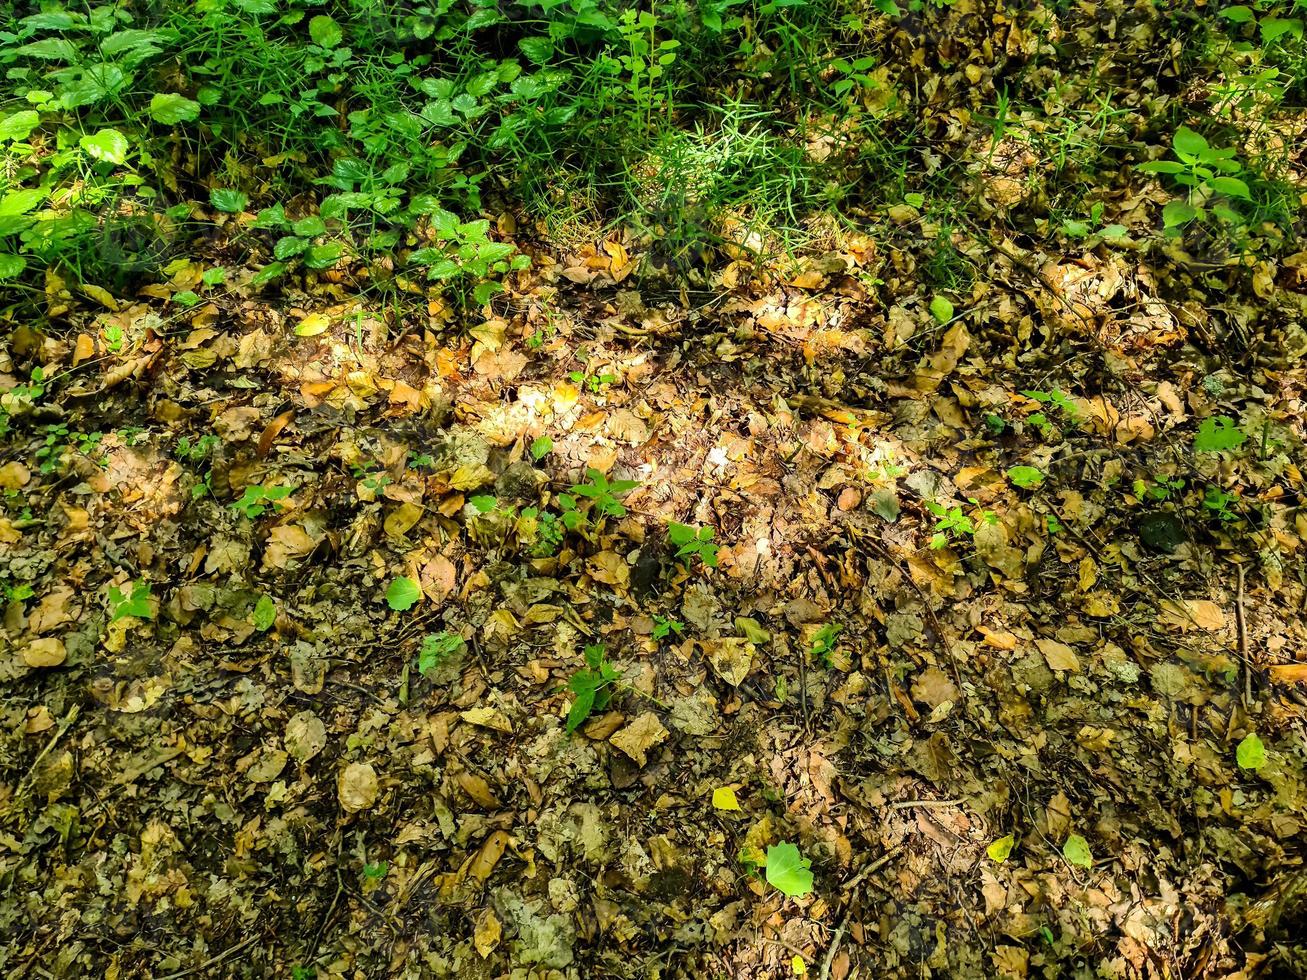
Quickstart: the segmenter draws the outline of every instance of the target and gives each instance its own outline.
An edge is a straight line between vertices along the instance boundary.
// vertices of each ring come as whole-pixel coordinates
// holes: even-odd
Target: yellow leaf
[[[712,804],[715,809],[726,811],[738,811],[741,809],[734,791],[729,787],[720,787],[714,790],[712,800]]]
[[[987,849],[987,854],[991,859],[997,863],[1001,863],[1005,861],[1011,853],[1015,845],[1015,839],[1013,834],[1009,834],[996,840],[989,845]]]
[[[331,323],[331,318],[321,313],[311,313],[304,317],[296,326],[293,331],[296,336],[307,337],[317,336],[327,330]]]
[[[802,956],[796,955],[792,958],[791,964],[792,970],[796,976],[803,976],[807,975],[807,964]]]

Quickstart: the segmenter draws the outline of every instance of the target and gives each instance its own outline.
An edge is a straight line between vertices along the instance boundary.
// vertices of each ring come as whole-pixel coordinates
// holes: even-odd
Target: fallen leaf
[[[732,686],[737,686],[744,681],[752,670],[755,645],[742,637],[725,637],[716,639],[706,639],[700,642],[710,666],[721,679]]]
[[[56,638],[50,637],[45,637],[34,640],[23,649],[22,656],[25,663],[31,668],[42,668],[58,666],[66,660],[66,650],[63,642]]]
[[[741,809],[736,795],[733,789],[729,787],[720,787],[715,789],[712,798],[712,804],[715,809],[726,811],[738,811]]]
[[[483,959],[489,956],[499,943],[502,933],[502,925],[491,908],[485,908],[478,917],[475,925],[474,938],[474,946]]]
[[[1069,646],[1058,641],[1046,638],[1038,638],[1036,643],[1050,668],[1057,671],[1080,672],[1080,666],[1078,658],[1074,650]]]
[[[668,732],[653,712],[645,712],[610,738],[610,743],[621,751],[642,767],[646,764],[648,750],[666,739]]]
[[[294,328],[294,335],[302,337],[313,337],[326,331],[331,325],[331,318],[323,313],[311,313],[304,317]]]
[[[479,707],[460,712],[460,717],[469,724],[487,728],[507,734],[511,734],[513,729],[510,721],[503,713],[495,709],[487,707]]]
[[[337,787],[339,802],[347,812],[356,812],[370,808],[375,803],[379,790],[378,778],[372,766],[365,763],[351,763],[342,770],[338,778]]]

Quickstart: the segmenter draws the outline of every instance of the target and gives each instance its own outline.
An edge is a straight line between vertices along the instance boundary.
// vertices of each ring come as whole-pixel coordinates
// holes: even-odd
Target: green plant
[[[1249,200],[1251,196],[1249,185],[1242,177],[1234,175],[1244,173],[1244,167],[1236,158],[1237,151],[1235,147],[1213,148],[1202,135],[1182,125],[1174,133],[1172,143],[1175,160],[1149,161],[1138,166],[1139,172],[1166,174],[1188,190],[1186,199],[1171,201],[1163,207],[1164,227],[1170,232],[1180,228],[1197,218],[1204,217],[1211,199],[1220,197]],[[1219,199],[1209,209],[1219,217],[1232,223],[1242,221],[1241,214]]]
[[[619,517],[627,515],[627,509],[617,498],[639,487],[639,482],[630,480],[618,480],[610,482],[604,473],[590,467],[586,471],[587,483],[570,486],[570,493],[591,500],[591,510],[601,517],[608,516]]]
[[[811,861],[803,856],[797,846],[791,843],[783,841],[768,848],[766,862],[766,878],[768,883],[789,897],[800,897],[811,893],[813,885],[813,875],[811,871]]]
[[[539,436],[530,443],[529,450],[533,460],[538,461],[551,452],[553,448],[553,441],[547,436]]]
[[[54,472],[61,467],[65,453],[75,451],[90,458],[102,467],[107,465],[107,460],[93,455],[103,437],[102,433],[84,433],[73,431],[64,423],[46,425],[44,441],[35,454],[39,471],[45,475]]]
[[[258,519],[273,505],[288,498],[293,491],[293,487],[283,486],[248,485],[244,489],[242,496],[231,503],[232,509],[250,519]]]
[[[975,521],[958,506],[947,507],[932,501],[926,501],[925,506],[936,519],[929,548],[937,550],[948,546],[949,542],[960,538],[973,536],[976,531]],[[993,524],[997,522],[997,516],[991,511],[980,509],[979,518],[986,523]],[[979,506],[976,500],[970,499],[972,505]]]
[[[1139,477],[1133,481],[1132,488],[1135,497],[1141,500],[1164,501],[1170,499],[1175,492],[1183,490],[1185,483],[1184,478],[1171,478],[1155,475],[1151,483]]]
[[[843,628],[842,624],[828,623],[823,625],[812,637],[810,648],[811,655],[820,660],[825,667],[830,668],[834,665],[833,655],[837,645],[836,641]]]
[[[252,622],[256,630],[264,632],[271,628],[275,622],[277,613],[276,602],[266,594],[259,597],[254,607],[252,615]]]
[[[1239,520],[1239,515],[1234,508],[1238,506],[1240,502],[1239,495],[1228,492],[1215,484],[1207,487],[1201,503],[1212,517],[1222,522],[1233,522]]]
[[[610,701],[613,687],[621,676],[608,660],[604,644],[592,644],[585,647],[583,653],[587,666],[573,674],[568,683],[568,688],[575,696],[567,716],[566,727],[569,732],[573,731],[588,718],[593,711],[604,709]]]
[[[568,374],[568,378],[575,384],[588,390],[593,394],[599,394],[604,386],[612,384],[619,380],[617,376],[606,372],[595,375],[590,374],[585,371],[573,371]]]
[[[140,619],[153,619],[152,592],[150,582],[143,580],[133,582],[130,589],[126,594],[119,586],[111,586],[108,593],[108,600],[110,608],[110,623],[128,617]]]
[[[653,615],[654,624],[651,636],[655,639],[665,639],[674,633],[678,636],[682,635],[684,630],[684,623],[676,619],[659,615]]]
[[[1247,436],[1232,418],[1225,416],[1215,416],[1203,419],[1195,436],[1193,446],[1194,452],[1198,454],[1217,454],[1237,449],[1246,442]]]
[[[412,578],[401,576],[392,580],[385,593],[385,599],[390,609],[394,611],[406,611],[415,605],[422,597],[422,591],[417,581]]]
[[[1027,465],[1017,465],[1009,468],[1007,472],[1008,479],[1017,487],[1025,489],[1033,489],[1039,487],[1044,482],[1045,474],[1036,467]]]
[[[457,634],[446,632],[425,635],[422,642],[417,659],[417,669],[425,678],[448,663],[463,650],[466,644],[462,637]]]
[[[1078,425],[1080,421],[1079,408],[1060,388],[1051,391],[1033,390],[1024,390],[1019,392],[1024,396],[1032,399],[1040,404],[1059,410],[1066,422],[1071,425]],[[1050,423],[1045,413],[1033,413],[1026,418],[1029,423],[1043,432]]]
[[[1259,736],[1254,732],[1245,736],[1237,746],[1236,759],[1238,766],[1242,769],[1254,771],[1261,769],[1267,762],[1265,747]]]
[[[677,549],[674,555],[688,565],[691,558],[698,557],[707,567],[716,567],[718,563],[717,553],[719,546],[713,542],[715,529],[710,526],[696,528],[672,520],[668,526],[668,538],[672,546]]]

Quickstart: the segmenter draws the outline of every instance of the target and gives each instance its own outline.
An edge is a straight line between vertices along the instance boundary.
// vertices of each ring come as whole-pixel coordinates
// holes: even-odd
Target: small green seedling
[[[1210,516],[1222,522],[1234,522],[1239,520],[1239,515],[1234,508],[1240,503],[1239,495],[1228,492],[1215,484],[1207,488],[1201,505],[1209,512]]]
[[[1088,843],[1084,837],[1078,834],[1072,834],[1067,837],[1062,850],[1063,855],[1070,864],[1087,869],[1092,869],[1093,861]]]
[[[973,536],[976,530],[975,522],[957,506],[947,507],[932,501],[926,501],[926,507],[937,519],[930,542],[930,549],[938,550],[948,546],[951,540]],[[986,523],[993,524],[997,522],[997,517],[992,511],[981,510],[981,519]],[[978,506],[977,501],[971,498],[970,503]]]
[[[716,567],[718,563],[718,545],[713,542],[715,531],[710,525],[696,529],[691,526],[672,521],[668,525],[668,535],[671,545],[678,549],[675,556],[688,565],[690,559],[696,556],[708,567]]]
[[[620,673],[609,663],[604,644],[593,644],[584,647],[584,655],[587,667],[576,672],[569,680],[568,687],[575,697],[567,716],[566,725],[567,731],[573,732],[596,710],[603,710],[611,699],[613,685],[620,679]]]
[[[1148,500],[1163,501],[1170,499],[1175,492],[1183,490],[1185,483],[1184,478],[1170,478],[1163,476],[1156,476],[1151,484],[1141,478],[1133,480],[1132,489],[1135,497],[1142,501]]]
[[[371,881],[378,881],[386,875],[388,868],[388,863],[383,861],[372,863],[366,863],[363,867],[362,872],[365,878]]]
[[[574,371],[569,373],[568,378],[574,383],[588,390],[593,394],[599,394],[604,387],[615,383],[619,380],[617,376],[609,373],[601,373],[592,375],[584,371]]]
[[[277,610],[275,601],[269,596],[265,594],[260,597],[253,610],[252,621],[256,629],[262,632],[267,631],[275,622]]]
[[[592,509],[601,516],[623,517],[629,512],[617,498],[635,489],[640,485],[637,481],[625,480],[609,481],[603,473],[593,468],[588,468],[586,472],[588,483],[573,485],[570,489],[571,493],[592,500]]]
[[[148,620],[153,618],[151,599],[151,586],[148,581],[140,580],[132,583],[129,593],[125,593],[117,586],[111,586],[108,593],[111,623],[129,617]]]
[[[275,503],[283,500],[291,495],[293,488],[286,486],[274,486],[250,485],[245,487],[242,497],[232,503],[231,507],[236,511],[251,519],[259,518]]]
[[[1059,389],[1055,389],[1050,392],[1039,390],[1022,390],[1021,394],[1043,405],[1058,409],[1062,413],[1069,424],[1076,425],[1080,422],[1079,410],[1075,403],[1063,392]],[[1049,423],[1046,415],[1042,413],[1035,413],[1027,417],[1027,421],[1042,431]]]
[[[655,639],[665,639],[674,633],[678,636],[682,635],[684,630],[684,623],[673,618],[657,615],[653,616],[654,624],[651,636]]]
[[[1255,771],[1261,769],[1267,762],[1266,750],[1263,742],[1256,733],[1249,733],[1238,745],[1236,749],[1236,760],[1239,767],[1244,770]]]
[[[540,436],[533,440],[530,444],[529,450],[533,460],[538,461],[551,452],[553,448],[553,443],[551,438],[547,436]]]
[[[826,623],[813,636],[811,644],[811,654],[822,662],[825,667],[829,668],[834,665],[833,657],[837,639],[843,628],[841,624]]]
[[[417,666],[419,673],[426,677],[446,664],[464,648],[466,642],[457,633],[441,632],[424,636],[417,660]]]
[[[408,455],[407,466],[414,469],[423,469],[434,470],[435,464],[433,456],[427,453],[418,453],[410,451]]]

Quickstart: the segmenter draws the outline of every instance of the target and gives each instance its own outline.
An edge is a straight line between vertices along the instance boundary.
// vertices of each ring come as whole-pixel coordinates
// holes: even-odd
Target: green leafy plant
[[[1196,454],[1217,454],[1237,449],[1246,442],[1247,436],[1232,418],[1225,416],[1216,416],[1203,419],[1194,440],[1193,447]]]
[[[592,644],[585,647],[583,653],[587,666],[573,674],[568,683],[568,688],[575,697],[567,715],[566,727],[569,732],[575,731],[594,711],[604,709],[610,701],[614,685],[620,680],[620,674],[609,662],[604,644]]]
[[[591,500],[591,510],[599,516],[622,517],[629,512],[617,498],[635,489],[640,485],[637,481],[627,480],[609,481],[607,477],[597,469],[589,468],[586,472],[588,483],[570,486],[570,493]]]
[[[811,893],[813,886],[813,875],[811,871],[811,861],[803,856],[795,844],[783,841],[768,848],[766,862],[766,881],[788,897],[801,897]]]
[[[672,546],[677,549],[674,555],[688,565],[691,558],[698,557],[707,567],[716,567],[718,563],[717,553],[719,547],[713,540],[716,530],[710,526],[698,528],[672,521],[668,524],[668,538]]]
[[[1045,474],[1036,467],[1027,465],[1017,465],[1009,468],[1007,472],[1008,479],[1016,486],[1025,489],[1033,489],[1039,487],[1044,482]]]
[[[1240,503],[1239,495],[1228,492],[1215,484],[1207,487],[1201,502],[1203,508],[1209,512],[1210,516],[1224,523],[1239,521],[1239,515],[1235,509]]]
[[[958,506],[949,507],[932,501],[926,501],[925,506],[936,519],[929,547],[936,550],[949,546],[950,541],[973,536],[976,531],[975,521]],[[997,516],[991,511],[981,509],[979,517],[983,522],[992,524],[997,522]],[[978,502],[971,498],[970,502],[978,507]]]
[[[674,633],[678,636],[682,635],[684,630],[684,623],[676,619],[655,614],[653,618],[654,624],[651,636],[655,639],[665,639]]]
[[[283,486],[250,485],[245,487],[242,496],[231,504],[232,509],[250,519],[257,519],[275,504],[289,497],[293,491],[293,487]]]
[[[1032,399],[1040,404],[1059,411],[1066,422],[1071,425],[1077,425],[1080,421],[1079,410],[1074,401],[1058,388],[1051,391],[1035,390],[1022,390],[1021,394]],[[1042,413],[1034,413],[1026,418],[1029,423],[1042,431],[1050,424],[1046,415]]]
[[[1202,135],[1183,125],[1174,133],[1172,143],[1175,160],[1158,160],[1139,164],[1139,172],[1170,175],[1178,184],[1188,188],[1187,199],[1170,201],[1163,209],[1164,226],[1169,232],[1178,229],[1197,218],[1204,217],[1208,208],[1216,215],[1230,222],[1240,222],[1242,216],[1219,198],[1251,199],[1249,184],[1238,175],[1244,172],[1243,166],[1236,158],[1237,150],[1233,147],[1213,148]]]
[[[114,622],[127,617],[149,620],[153,619],[152,596],[152,586],[147,580],[134,581],[129,591],[125,592],[118,586],[111,586],[108,593],[108,598],[110,609],[110,621]]]
[[[386,590],[385,597],[389,608],[394,611],[406,611],[414,606],[423,596],[419,585],[413,578],[402,576],[394,578]]]
[[[833,655],[837,645],[836,641],[843,628],[842,624],[828,623],[822,626],[814,635],[811,642],[810,651],[813,656],[821,661],[824,666],[830,669],[834,664]]]
[[[604,372],[596,374],[590,374],[586,371],[579,370],[570,372],[568,376],[569,380],[594,394],[599,394],[605,386],[615,383],[619,380],[616,375]]]
[[[448,663],[463,650],[466,645],[462,637],[449,631],[425,635],[422,642],[417,659],[417,669],[425,678]]]
[[[529,450],[533,460],[538,461],[551,452],[553,448],[553,441],[547,436],[539,436],[530,443]]]
[[[1088,843],[1084,837],[1078,834],[1071,834],[1065,840],[1062,851],[1063,855],[1070,864],[1087,869],[1092,869],[1093,861]]]

